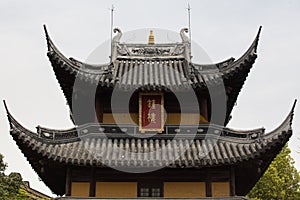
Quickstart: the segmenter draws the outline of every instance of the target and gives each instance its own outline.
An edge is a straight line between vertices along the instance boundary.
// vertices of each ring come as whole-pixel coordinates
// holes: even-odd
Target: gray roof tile
[[[220,136],[212,134],[208,135],[202,134],[190,135],[192,134],[162,134],[146,138],[131,137],[124,133],[100,133],[88,132],[95,129],[92,125],[82,127],[86,133],[82,136],[74,134],[70,134],[65,130],[55,130],[38,127],[38,134],[31,132],[19,124],[7,110],[11,128],[11,134],[18,144],[22,143],[33,151],[54,161],[82,165],[92,165],[103,166],[108,165],[119,166],[142,167],[154,166],[175,167],[185,168],[196,167],[205,167],[229,164],[233,164],[262,156],[269,149],[278,145],[282,146],[288,139],[291,135],[291,124],[294,106],[292,110],[284,122],[279,127],[270,133],[264,134],[262,129],[238,132],[227,128],[211,125],[210,128],[222,131]],[[55,134],[61,134],[63,133],[68,134],[70,137],[55,138]],[[70,129],[69,131],[82,132],[80,126],[76,129]],[[250,138],[254,134],[259,134],[257,138]],[[246,137],[240,137],[242,133]]]

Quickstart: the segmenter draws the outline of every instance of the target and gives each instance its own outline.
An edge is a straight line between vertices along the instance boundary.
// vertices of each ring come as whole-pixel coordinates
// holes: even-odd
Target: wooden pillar
[[[206,197],[212,197],[212,184],[211,180],[207,180],[206,183]]]
[[[95,100],[95,104],[96,118],[96,122],[101,123],[103,122],[103,104],[104,103],[100,102],[101,97],[100,99],[101,95],[98,94]]]
[[[200,111],[202,116],[207,120],[208,120],[208,110],[207,105],[208,107],[207,100],[206,98],[201,98],[200,101]]]
[[[72,171],[71,166],[67,166],[66,175],[65,191],[65,195],[67,196],[71,196],[71,192],[72,176]]]
[[[206,175],[205,175],[206,191],[206,197],[212,197],[212,176],[210,171],[207,171]]]
[[[96,172],[95,167],[91,167],[90,182],[90,192],[89,196],[91,197],[95,197],[96,191],[96,185],[95,170]]]
[[[230,170],[230,194],[231,196],[235,196],[236,195],[235,186],[235,171],[233,167],[231,167]]]

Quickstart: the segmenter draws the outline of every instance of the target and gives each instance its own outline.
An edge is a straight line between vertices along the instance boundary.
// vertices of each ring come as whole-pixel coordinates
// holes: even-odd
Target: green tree
[[[4,161],[3,159],[3,155],[0,154],[0,200],[6,200],[15,199],[15,198],[20,192],[20,188],[21,184],[23,184],[21,175],[18,173],[13,172],[6,176],[5,173],[4,173],[7,167],[7,165]]]
[[[300,199],[300,177],[298,172],[294,166],[294,161],[290,154],[290,149],[286,146],[282,150],[272,162],[269,167],[261,178],[257,183],[253,189],[249,192],[248,197],[258,200],[293,200]]]
[[[3,159],[3,155],[1,153],[0,155],[0,199],[2,199],[6,196],[8,195],[8,191],[6,189],[6,177],[4,173],[6,168],[7,168],[7,164],[5,163]]]
[[[3,157],[3,156],[4,155],[0,154],[0,175],[4,174],[4,172],[7,166],[5,162],[4,164]]]

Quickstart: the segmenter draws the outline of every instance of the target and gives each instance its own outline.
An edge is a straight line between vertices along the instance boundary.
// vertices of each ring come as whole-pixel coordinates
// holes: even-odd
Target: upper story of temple
[[[149,42],[145,44],[119,42],[123,34],[119,28],[114,29],[115,35],[111,43],[111,62],[104,64],[94,65],[82,62],[72,58],[67,58],[54,44],[44,26],[48,48],[48,55],[54,71],[71,111],[71,118],[76,125],[94,122],[105,124],[134,124],[142,126],[140,122],[147,120],[151,123],[151,113],[146,113],[145,117],[149,119],[143,120],[143,101],[150,101],[156,99],[156,104],[159,100],[161,106],[152,117],[161,122],[160,126],[162,130],[164,125],[176,125],[180,124],[193,125],[211,122],[225,127],[231,118],[231,113],[245,80],[257,57],[257,49],[261,26],[249,49],[238,59],[230,58],[222,62],[213,64],[200,64],[192,62],[191,55],[191,42],[186,34],[188,30],[184,28],[180,31],[181,42],[156,44],[152,30],[149,36]],[[116,90],[120,97],[118,102],[113,105],[113,94]],[[122,101],[122,97],[128,97],[127,101]],[[193,95],[193,100],[185,97]]]

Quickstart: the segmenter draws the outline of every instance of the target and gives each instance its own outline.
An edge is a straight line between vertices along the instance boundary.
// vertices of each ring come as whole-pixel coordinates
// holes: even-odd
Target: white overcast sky
[[[59,129],[72,127],[69,117],[69,111],[64,97],[46,55],[46,43],[42,25],[47,24],[50,35],[61,51],[68,57],[72,56],[80,60],[86,60],[90,53],[110,36],[110,17],[109,6],[115,4],[115,26],[120,27],[124,32],[145,28],[158,28],[171,30],[177,32],[183,27],[187,27],[187,1],[133,0],[98,1],[94,0],[84,1],[67,1],[0,0],[0,63],[1,68],[0,79],[0,99],[5,99],[13,115],[26,127],[34,131],[37,125]],[[300,1],[294,0],[263,1],[257,0],[241,1],[189,0],[192,10],[191,20],[193,40],[204,49],[214,63],[233,57],[238,58],[245,52],[253,40],[260,25],[263,27],[258,47],[258,58],[240,94],[233,112],[233,118],[229,124],[230,128],[249,129],[263,127],[270,131],[278,126],[288,114],[294,100],[300,97],[300,11]],[[9,165],[8,172],[15,171],[20,172],[25,180],[30,181],[32,187],[51,195],[50,190],[42,183],[9,134],[9,128],[4,107],[0,105],[0,152],[5,155],[5,160]],[[300,149],[299,134],[300,106],[297,105],[293,125],[294,134],[289,143],[298,169],[300,169],[300,162],[299,153]]]

